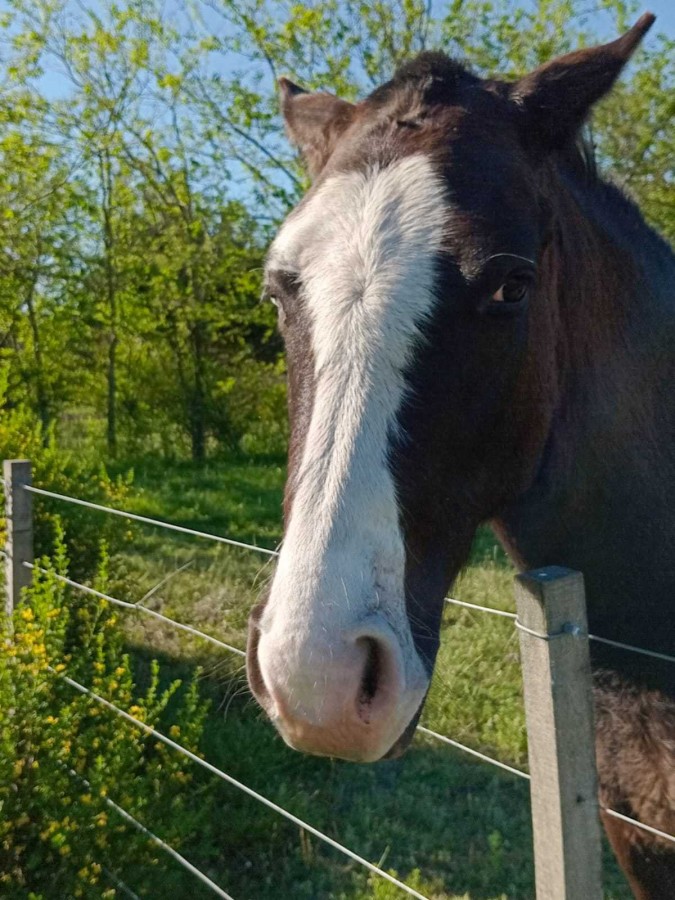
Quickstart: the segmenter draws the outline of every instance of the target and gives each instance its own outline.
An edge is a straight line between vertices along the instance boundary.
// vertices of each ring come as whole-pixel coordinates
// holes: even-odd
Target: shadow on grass
[[[419,737],[404,758],[367,766],[304,756],[286,747],[251,699],[235,666],[214,675],[213,657],[205,654],[201,660],[210,676],[203,679],[200,689],[212,702],[203,737],[202,753],[210,762],[371,861],[397,873],[405,881],[419,869],[418,890],[435,900],[466,897],[470,900],[535,900],[528,783]],[[402,892],[376,889],[378,879],[255,800],[195,767],[191,789],[199,822],[198,834],[182,848],[183,854],[238,900],[319,900],[362,900],[403,896]],[[159,897],[164,888],[173,899],[212,896],[168,860],[153,880]],[[606,857],[606,899],[627,900],[630,896],[609,852]],[[166,655],[160,658],[163,679],[189,678],[193,668]],[[132,648],[139,684],[146,682],[150,656],[141,648]]]
[[[272,466],[269,462],[256,460],[215,461],[199,468],[186,463],[161,466],[144,463],[135,468],[134,491],[130,503],[130,511],[161,518],[179,525],[270,547],[277,543],[281,535],[281,508],[285,469],[279,460]]]
[[[243,685],[235,678],[226,683],[204,682],[203,689],[213,702],[204,733],[202,752],[209,761],[370,860],[396,872],[405,880],[417,868],[430,897],[447,898],[467,893],[476,900],[501,897],[526,898],[532,895],[531,841],[527,785],[509,776],[463,758],[450,749],[436,747],[425,741],[416,742],[405,758],[367,766],[302,756],[286,747],[250,699],[236,695]],[[193,789],[208,804],[209,813],[193,844],[182,851],[236,898],[295,898],[302,900],[321,898],[364,898],[374,896],[368,873],[254,800],[218,780],[197,771]],[[168,658],[161,659],[165,679],[189,676],[189,668]],[[145,680],[149,658],[141,651],[134,651],[140,684]],[[172,897],[194,895],[188,881],[177,875],[186,894],[176,893],[178,886],[172,876]]]

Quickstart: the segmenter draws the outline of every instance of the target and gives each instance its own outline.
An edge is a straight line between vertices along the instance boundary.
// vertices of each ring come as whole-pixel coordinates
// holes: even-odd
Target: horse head
[[[573,143],[590,107],[608,91],[654,18],[647,14],[619,40],[558,58],[513,82],[480,78],[441,53],[423,53],[360,103],[352,104],[325,93],[309,94],[285,79],[281,83],[282,107],[289,134],[304,156],[314,183],[282,225],[268,253],[264,296],[277,306],[287,353],[291,429],[283,543],[272,584],[252,614],[247,659],[249,680],[254,694],[291,747],[314,753],[367,762],[401,752],[411,738],[426,695],[436,657],[444,596],[468,556],[476,528],[512,503],[532,482],[549,433],[560,387],[562,344],[558,327],[565,294],[556,254],[555,198],[551,197],[552,159]]]

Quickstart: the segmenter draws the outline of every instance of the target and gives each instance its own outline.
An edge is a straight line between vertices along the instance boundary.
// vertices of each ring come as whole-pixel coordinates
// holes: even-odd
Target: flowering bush
[[[131,869],[140,874],[133,889],[142,896],[152,896],[151,874],[161,852],[104,802],[108,796],[175,847],[179,847],[204,812],[207,797],[200,797],[198,813],[189,790],[192,764],[183,757],[66,683],[61,676],[65,673],[140,720],[164,731],[196,753],[206,714],[206,704],[199,699],[195,682],[183,687],[178,680],[161,687],[159,664],[152,662],[142,690],[135,682],[129,657],[124,651],[115,613],[105,600],[74,593],[56,577],[66,573],[67,561],[62,534],[58,534],[54,559],[41,562],[47,573],[35,572],[35,581],[10,621],[4,621],[0,657],[0,896],[61,900],[65,897],[116,897],[115,872]],[[105,558],[99,576],[99,586],[105,577]],[[173,724],[161,724],[168,717]]]

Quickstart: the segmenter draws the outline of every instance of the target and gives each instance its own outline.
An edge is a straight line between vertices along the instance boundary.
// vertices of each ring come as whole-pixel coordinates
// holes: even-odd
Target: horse
[[[280,80],[281,105],[287,132],[306,162],[312,186],[281,226],[266,257],[264,297],[276,305],[287,356],[290,433],[282,547],[271,585],[250,615],[246,668],[252,693],[290,746],[306,752],[365,762],[400,755],[412,739],[437,655],[444,597],[468,556],[478,526],[489,523],[519,570],[559,564],[584,572],[591,633],[667,654],[675,649],[675,301],[670,291],[675,263],[670,247],[646,224],[635,203],[599,174],[581,129],[594,104],[608,92],[656,17],[648,13],[617,40],[558,57],[516,80],[482,78],[442,52],[423,52],[358,104]],[[594,642],[592,650],[600,803],[665,832],[675,834],[675,665]],[[675,854],[671,843],[621,820],[604,817],[604,828],[637,899],[675,899]]]

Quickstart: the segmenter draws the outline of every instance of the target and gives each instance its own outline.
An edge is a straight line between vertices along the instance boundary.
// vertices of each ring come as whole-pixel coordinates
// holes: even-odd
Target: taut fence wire
[[[22,485],[23,489],[33,494],[39,495],[121,517],[144,524],[191,536],[266,555],[270,557],[278,557],[278,551],[229,538],[144,516],[128,511],[106,506],[26,484]],[[609,639],[595,634],[587,634],[590,640],[628,651],[675,663],[675,656]],[[477,612],[482,612],[513,620],[517,620],[517,613],[447,597],[445,601],[450,604]],[[120,605],[124,605],[125,601],[113,600]],[[137,604],[128,604],[135,607]]]
[[[23,565],[30,569],[49,575],[58,581],[71,587],[120,607],[152,616],[170,625],[237,655],[245,657],[245,651],[222,641],[198,629],[175,620],[167,616],[137,604],[122,600],[68,578],[60,574],[24,561]],[[416,730],[420,733],[433,738],[504,770],[523,778],[529,779],[529,775],[525,772],[484,754],[468,746],[424,726],[419,725]]]
[[[63,673],[52,670],[53,674],[67,683],[74,690],[86,696],[162,742],[218,778],[284,817],[375,875],[386,880],[410,896],[426,900],[422,894],[358,854],[212,764]],[[145,516],[44,489],[27,483],[13,485],[32,494],[83,507],[99,512],[123,517],[139,523],[273,557],[278,556],[278,551]],[[196,628],[143,605],[120,599],[35,564],[32,560],[24,559],[19,562],[26,569],[47,574],[70,587],[127,610],[152,617],[170,626],[236,655],[244,657],[245,651]],[[675,656],[623,643],[577,629],[549,634],[524,626],[517,613],[447,597],[446,603],[474,612],[492,615],[511,620],[516,627],[536,638],[543,638],[546,643],[557,637],[579,637],[664,661],[675,663]],[[227,893],[177,852],[109,798],[104,798],[108,806],[172,857],[219,896],[233,900]],[[529,773],[504,763],[447,736],[421,725],[416,729],[420,734],[438,741],[524,780],[531,781],[532,777]],[[675,843],[675,836],[609,808],[602,808],[606,814],[671,843]],[[136,897],[131,889],[112,872],[105,872],[129,897]],[[16,563],[9,543],[7,551],[0,550],[0,555],[9,567]],[[6,478],[0,478],[6,494],[13,488]],[[86,779],[71,772],[87,784]]]
[[[80,583],[60,574],[31,563],[23,562],[25,567],[48,575],[56,580],[84,593],[91,595],[122,608],[152,616],[195,637],[209,642],[221,648],[245,658],[245,651],[222,641],[200,630],[177,621],[163,614],[131,602],[118,599],[108,594]],[[416,730],[420,733],[451,746],[494,766],[525,779],[529,779],[529,774],[500,761],[431,729],[427,727],[419,725]]]
[[[144,825],[126,810],[116,803],[108,796],[101,797],[107,807],[113,810],[116,814],[142,834],[196,878],[208,887],[211,891],[224,900],[232,900],[234,899],[207,876],[173,848]],[[80,775],[73,769],[67,768],[68,773],[89,790],[93,791],[91,783],[84,777]]]
[[[130,520],[195,537],[206,539],[242,549],[250,550],[273,557],[278,556],[278,551],[273,550],[249,544],[225,537],[204,532],[118,509],[50,491],[30,485],[23,485],[23,489],[34,494],[58,500],[109,514],[126,518]]]
[[[625,815],[607,807],[602,807],[603,811],[609,815],[624,822],[661,838],[667,841],[675,844],[675,835],[670,834],[641,822],[631,817]]]
[[[134,892],[131,889],[120,877],[106,867],[102,867],[102,870],[106,876],[115,886],[121,890],[124,895],[132,900],[141,900],[141,898]]]
[[[212,541],[230,546],[263,554],[272,557],[278,557],[278,551],[187,527],[107,506],[40,488],[36,486],[25,484],[22,489],[34,494],[77,505],[97,511],[123,517],[129,520],[183,534]],[[631,645],[589,633],[588,639],[601,643],[632,652],[675,663],[675,656]],[[454,598],[444,598],[447,603],[478,612],[482,612],[514,620],[518,619],[516,613],[492,607],[471,603]],[[115,600],[119,604],[124,604],[124,601]],[[4,479],[0,479],[0,483],[5,484]]]
[[[104,600],[114,605],[148,615],[174,627],[240,656],[246,656],[244,651],[191,626],[173,619],[161,613],[141,605],[122,600],[71,579],[59,573],[53,572],[37,565],[24,561],[23,565],[28,569],[50,575],[60,582],[80,591]]]
[[[143,722],[63,673],[56,672],[52,667],[48,667],[51,672],[74,689],[110,710],[203,768],[207,771],[276,812],[349,858],[418,900],[429,900],[425,896],[406,884],[314,827],[207,761],[148,724]]]

